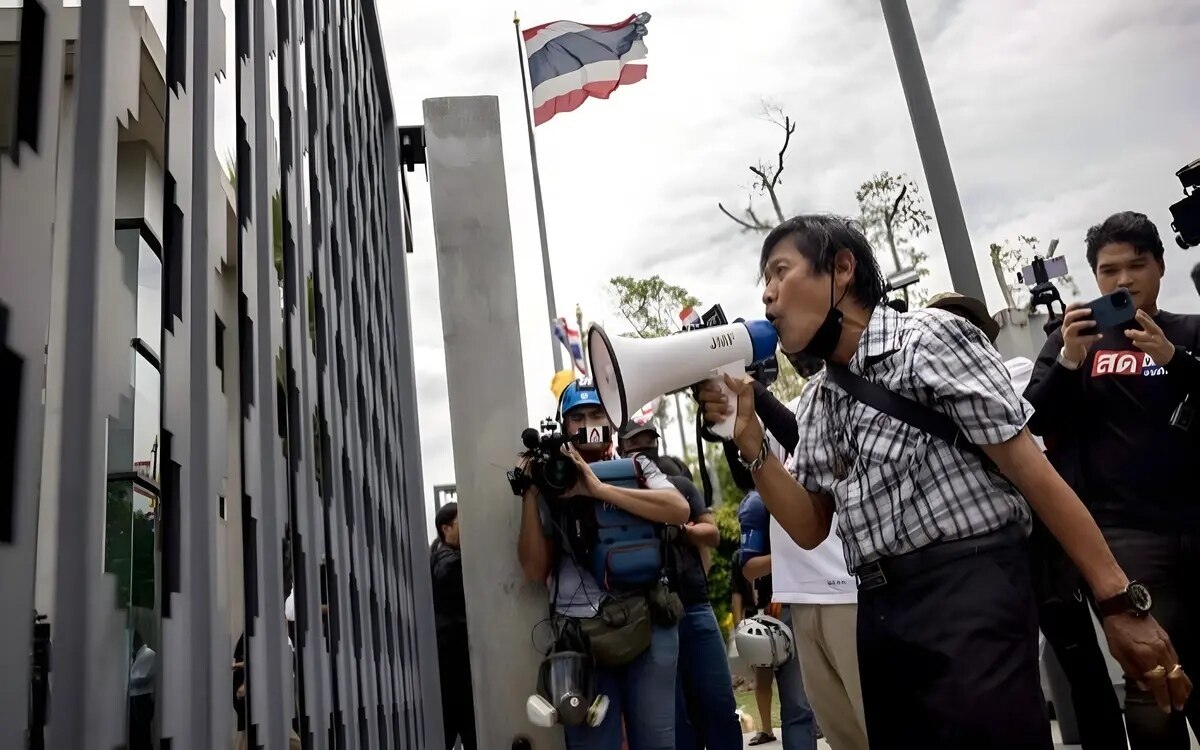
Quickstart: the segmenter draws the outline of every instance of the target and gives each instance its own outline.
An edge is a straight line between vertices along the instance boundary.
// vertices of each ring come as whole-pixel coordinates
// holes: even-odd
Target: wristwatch
[[[1063,346],[1057,356],[1056,360],[1060,365],[1069,370],[1078,370],[1081,366],[1083,362],[1076,362],[1065,355],[1065,346]]]
[[[1131,614],[1136,617],[1144,617],[1149,614],[1152,604],[1152,598],[1146,586],[1135,581],[1131,581],[1121,593],[1097,603],[1097,607],[1102,618],[1120,614]]]

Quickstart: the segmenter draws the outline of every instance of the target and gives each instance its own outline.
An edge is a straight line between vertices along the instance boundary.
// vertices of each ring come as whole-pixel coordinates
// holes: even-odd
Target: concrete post
[[[955,291],[981,300],[985,299],[948,155],[906,0],[880,0],[914,130],[953,285]]]
[[[477,728],[481,748],[507,748],[518,736],[528,737],[536,750],[562,748],[561,731],[536,730],[527,722],[524,704],[534,688],[540,657],[531,644],[530,632],[547,614],[547,590],[524,582],[515,553],[522,505],[510,494],[504,475],[520,448],[519,434],[528,424],[511,234],[497,97],[434,98],[424,102],[425,134],[435,233],[457,490]]]

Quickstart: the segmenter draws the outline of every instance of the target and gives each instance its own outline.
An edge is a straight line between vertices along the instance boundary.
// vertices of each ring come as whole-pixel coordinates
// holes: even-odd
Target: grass
[[[735,700],[738,707],[748,714],[754,719],[756,730],[760,730],[758,710],[754,690],[740,689],[735,691]],[[771,708],[771,720],[775,735],[779,738],[779,729],[781,725],[781,717],[779,697],[777,686],[773,686]]]

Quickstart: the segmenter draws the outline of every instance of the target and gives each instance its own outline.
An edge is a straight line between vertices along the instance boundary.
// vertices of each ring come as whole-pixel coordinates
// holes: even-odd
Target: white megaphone
[[[715,378],[726,389],[722,375],[727,374],[734,378],[743,378],[747,367],[766,360],[775,354],[778,338],[774,328],[768,320],[755,320],[693,330],[659,338],[647,339],[608,336],[600,326],[592,324],[588,333],[589,362],[598,394],[610,420],[621,430],[642,406],[657,397]],[[732,439],[735,413],[711,428],[721,438]]]

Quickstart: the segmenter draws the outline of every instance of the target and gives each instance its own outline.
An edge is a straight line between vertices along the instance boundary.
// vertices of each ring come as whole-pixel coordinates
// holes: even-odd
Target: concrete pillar
[[[503,472],[511,467],[521,446],[519,435],[528,424],[511,234],[497,97],[435,98],[424,102],[425,133],[436,245],[457,489],[477,727],[480,747],[507,749],[518,736],[528,737],[536,750],[562,748],[561,731],[535,730],[526,719],[525,700],[533,692],[540,658],[530,641],[531,629],[547,615],[547,592],[541,585],[524,583],[515,552],[522,506],[510,492]]]

